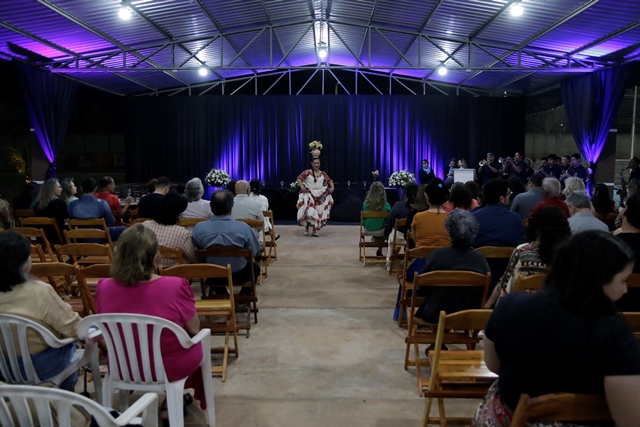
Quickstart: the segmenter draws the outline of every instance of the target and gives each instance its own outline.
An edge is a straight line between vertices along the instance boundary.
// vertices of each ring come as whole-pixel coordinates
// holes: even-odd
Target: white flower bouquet
[[[415,175],[409,171],[403,170],[393,172],[389,178],[389,186],[396,187],[404,187],[408,183],[412,182],[416,182]]]
[[[288,192],[293,193],[298,193],[300,190],[300,184],[296,181],[292,182],[291,182],[289,187],[287,190]]]
[[[224,186],[229,183],[230,179],[229,174],[222,170],[213,168],[209,172],[206,177],[205,180],[209,185],[214,186]]]

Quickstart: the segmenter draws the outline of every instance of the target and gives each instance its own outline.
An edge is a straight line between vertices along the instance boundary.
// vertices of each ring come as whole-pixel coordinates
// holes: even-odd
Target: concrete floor
[[[313,427],[344,426],[408,427],[421,425],[425,399],[417,396],[415,370],[403,371],[405,329],[399,328],[392,318],[398,286],[395,278],[388,275],[382,264],[364,267],[358,260],[358,225],[331,225],[321,230],[318,238],[304,236],[302,227],[291,225],[277,225],[276,230],[282,236],[278,241],[278,259],[269,266],[267,278],[259,289],[259,308],[258,323],[253,325],[250,338],[239,337],[240,358],[230,360],[226,383],[221,383],[219,376],[214,379],[217,426],[278,426],[293,425]],[[472,416],[478,401],[446,401],[447,415]],[[206,414],[193,404],[185,420],[187,426],[206,426]],[[213,338],[214,346],[222,343],[222,336]]]

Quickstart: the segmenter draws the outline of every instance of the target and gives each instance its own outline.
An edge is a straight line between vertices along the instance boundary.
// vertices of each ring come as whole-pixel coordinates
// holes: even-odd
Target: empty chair
[[[84,420],[87,426],[91,421],[90,417],[101,427],[115,427],[136,424],[152,427],[157,427],[157,394],[147,393],[142,396],[125,412],[114,418],[107,408],[88,398],[69,391],[52,388],[17,385],[3,385],[0,389],[0,425],[7,427],[39,425],[46,426],[53,420],[55,425],[62,426],[71,426],[73,421],[77,423]]]
[[[56,245],[55,250],[58,257],[61,262],[68,258],[73,264],[83,265],[94,264],[109,264],[112,262],[113,254],[111,246],[107,244],[89,243],[68,243],[63,245]]]
[[[48,240],[53,243],[60,243],[64,242],[61,229],[55,219],[51,218],[34,216],[32,217],[26,217],[20,218],[20,225],[23,227],[29,227],[40,228],[44,230]]]
[[[266,237],[265,244],[269,248],[267,256],[271,259],[277,260],[277,243],[276,241],[280,236],[276,233],[274,219],[272,210],[264,210],[263,215],[265,220],[265,224],[269,221],[270,229],[266,232],[265,237]],[[265,225],[265,230],[268,228]]]

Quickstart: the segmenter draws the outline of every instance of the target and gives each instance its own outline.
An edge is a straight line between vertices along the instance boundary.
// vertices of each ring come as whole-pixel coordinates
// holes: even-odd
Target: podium
[[[464,169],[453,169],[453,182],[460,182],[465,183],[468,181],[475,181],[475,176],[476,170],[468,168]]]

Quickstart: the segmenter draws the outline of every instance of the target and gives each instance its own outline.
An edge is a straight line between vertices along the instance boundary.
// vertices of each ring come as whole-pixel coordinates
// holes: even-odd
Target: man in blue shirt
[[[472,213],[478,221],[479,225],[479,232],[474,243],[474,248],[485,246],[516,246],[522,241],[523,235],[523,228],[520,217],[515,212],[510,212],[507,208],[510,196],[509,186],[508,182],[500,179],[495,179],[489,181],[483,188],[485,206],[475,210]]]
[[[507,159],[506,163],[507,173],[509,177],[518,177],[522,182],[526,184],[527,180],[525,174],[528,167],[523,158],[520,152],[515,152],[513,159]],[[503,161],[503,165],[505,164]]]
[[[564,183],[565,180],[570,177],[577,177],[586,183],[588,173],[585,167],[581,163],[581,156],[578,152],[571,155],[570,161],[570,165],[564,174],[561,179],[561,183]]]
[[[92,178],[85,178],[82,182],[81,186],[84,194],[79,198],[71,202],[68,207],[69,218],[73,219],[76,218],[81,219],[100,218],[104,219],[106,224],[109,228],[109,232],[110,236],[113,241],[117,240],[124,230],[125,226],[114,226],[115,219],[108,204],[103,200],[95,198],[94,195],[97,189],[97,182]]]
[[[494,152],[488,152],[486,156],[486,160],[478,167],[478,173],[481,186],[482,185],[486,184],[489,180],[501,177],[501,168],[500,164],[495,159]]]
[[[234,246],[245,249],[250,249],[254,258],[262,249],[255,235],[249,226],[243,222],[234,220],[231,214],[234,203],[234,196],[229,190],[220,190],[213,193],[210,204],[213,215],[209,220],[199,223],[192,229],[192,237],[194,245],[201,250],[214,246]],[[247,259],[238,257],[211,257],[206,260],[212,264],[225,266],[230,263],[232,270],[232,279],[234,284],[245,282],[250,278],[251,273]],[[254,263],[254,277],[258,277],[260,273],[260,267],[259,263]],[[251,289],[243,287],[241,293],[250,293]]]

